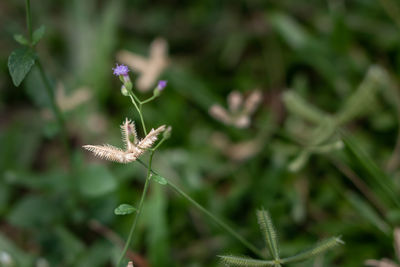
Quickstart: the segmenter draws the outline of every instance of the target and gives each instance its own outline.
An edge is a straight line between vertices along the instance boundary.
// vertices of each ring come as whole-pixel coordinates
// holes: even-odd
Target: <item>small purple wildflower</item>
[[[167,81],[165,80],[161,80],[158,82],[157,89],[161,91],[167,86]]]
[[[114,75],[118,76],[122,75],[123,76],[128,76],[128,74],[129,70],[127,66],[122,64],[120,65],[118,64],[117,63],[115,68],[112,68],[113,72]]]

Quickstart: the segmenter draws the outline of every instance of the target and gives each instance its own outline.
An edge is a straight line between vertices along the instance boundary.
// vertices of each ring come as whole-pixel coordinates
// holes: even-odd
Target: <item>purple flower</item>
[[[129,70],[127,66],[122,64],[121,65],[117,64],[116,63],[116,67],[111,69],[113,69],[113,74],[117,76],[123,75],[124,76],[128,76],[128,74]]]
[[[167,86],[167,81],[165,80],[161,80],[158,82],[157,89],[161,91]]]

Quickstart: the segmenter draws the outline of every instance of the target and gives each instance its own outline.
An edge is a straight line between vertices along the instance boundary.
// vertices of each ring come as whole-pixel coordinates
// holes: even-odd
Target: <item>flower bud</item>
[[[162,91],[167,85],[167,81],[165,80],[160,80],[158,83],[157,87],[154,89],[153,94],[154,96],[158,97]]]
[[[125,85],[122,85],[121,87],[121,91],[122,95],[127,96],[129,96],[129,92]]]

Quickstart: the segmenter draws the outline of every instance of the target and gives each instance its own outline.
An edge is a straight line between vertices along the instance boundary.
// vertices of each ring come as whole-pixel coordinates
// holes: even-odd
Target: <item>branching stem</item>
[[[234,229],[213,214],[192,198],[176,185],[168,179],[162,176],[163,178],[165,178],[168,182],[168,184],[173,190],[186,199],[198,209],[202,212],[204,213],[210,218],[218,225],[225,230],[244,245],[255,254],[261,258],[265,258],[265,256],[262,252],[236,232]],[[139,159],[138,158],[138,162],[142,165],[149,170],[151,166],[147,166],[144,162]],[[157,173],[155,171],[151,170],[152,173],[161,176]]]

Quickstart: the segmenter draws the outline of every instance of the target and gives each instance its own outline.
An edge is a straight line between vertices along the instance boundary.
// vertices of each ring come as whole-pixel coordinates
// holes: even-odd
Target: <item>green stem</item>
[[[185,198],[192,204],[197,208],[204,213],[223,229],[224,229],[244,245],[255,254],[262,258],[265,258],[264,254],[258,249],[253,245],[237,233],[236,231],[223,221],[214,215],[196,201],[188,195],[176,185],[173,183],[168,179],[164,177],[168,182],[168,185],[172,187],[172,189]],[[155,172],[156,171],[151,170],[151,166],[147,166],[144,162],[139,159],[138,158],[138,162],[149,170],[154,174],[157,175],[162,176]]]
[[[147,132],[142,113],[142,105],[139,99],[131,92],[130,91],[129,95],[131,99],[131,101],[134,105],[136,109],[138,112],[145,135],[147,135]],[[137,101],[138,101],[139,105],[139,107],[136,102]],[[136,101],[135,100],[136,98]]]
[[[68,136],[67,138],[65,123],[63,115],[59,107],[56,102],[54,92],[47,77],[45,73],[42,65],[40,59],[37,59],[37,64],[40,74],[42,80],[45,86],[49,99],[50,99],[51,107],[58,123],[62,133],[62,137],[64,144],[65,148],[69,153],[69,147]]]
[[[139,114],[141,121],[141,122],[145,135],[147,135],[147,132],[146,127],[144,121],[144,119],[142,113],[142,104],[140,104],[139,107]]]
[[[135,229],[138,221],[141,214],[144,201],[145,198],[147,194],[151,178],[151,168],[149,168],[147,172],[147,175],[143,191],[141,197],[136,215],[130,230],[129,235],[119,259],[116,267],[120,267],[120,265],[129,247],[132,240]],[[149,164],[149,166],[151,166],[154,153],[154,151],[152,151],[150,155]]]
[[[147,103],[155,99],[157,97],[153,95],[153,96],[139,103],[141,104],[142,104],[142,105]]]
[[[28,30],[28,36],[29,44],[33,43],[32,42],[32,33],[31,18],[30,1],[31,0],[26,0],[26,22]]]

